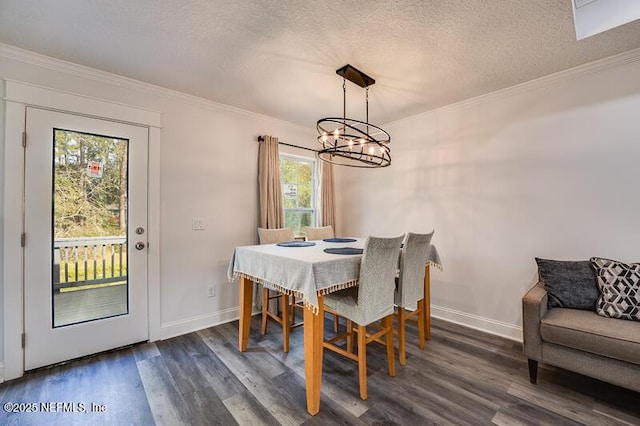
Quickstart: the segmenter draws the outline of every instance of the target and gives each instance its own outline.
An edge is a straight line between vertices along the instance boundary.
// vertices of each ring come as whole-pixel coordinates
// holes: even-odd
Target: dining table
[[[240,246],[235,248],[228,269],[228,279],[232,281],[239,278],[239,350],[243,352],[248,349],[253,300],[254,282],[266,288],[292,295],[304,302],[304,352],[307,410],[311,415],[318,414],[320,407],[322,372],[324,328],[324,295],[357,285],[362,254],[355,250],[343,249],[363,249],[366,239],[353,237],[301,242]],[[435,246],[431,245],[429,260],[425,267],[425,304],[428,314],[430,297],[429,270],[430,264],[440,267],[440,260]],[[430,338],[430,315],[425,315],[426,337]],[[328,253],[326,249],[330,252],[335,251],[356,254],[338,254]]]

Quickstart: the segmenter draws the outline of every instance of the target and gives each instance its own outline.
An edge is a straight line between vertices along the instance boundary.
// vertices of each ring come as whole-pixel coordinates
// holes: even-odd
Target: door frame
[[[4,287],[2,302],[4,306],[4,377],[0,377],[0,381],[21,377],[24,373],[24,350],[22,346],[22,335],[24,328],[24,251],[20,243],[22,233],[24,229],[23,200],[24,178],[24,150],[22,143],[26,114],[26,107],[30,106],[100,119],[149,127],[148,190],[148,313],[149,341],[161,339],[160,326],[160,150],[161,113],[72,93],[4,78],[5,133],[4,137],[5,147],[4,242],[4,274],[3,279]]]

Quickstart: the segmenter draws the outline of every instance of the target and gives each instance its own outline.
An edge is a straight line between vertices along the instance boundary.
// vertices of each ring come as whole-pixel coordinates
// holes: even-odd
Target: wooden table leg
[[[289,317],[290,314],[289,310],[290,306],[289,296],[286,294],[282,294],[282,320],[283,342],[283,352],[289,352],[290,328]],[[295,312],[295,309],[292,311]]]
[[[425,266],[424,291],[424,307],[425,329],[425,336],[427,340],[431,340],[431,320],[430,297],[430,266],[428,262]]]
[[[318,295],[318,313],[314,314],[312,309],[306,307],[304,311],[304,350],[307,404],[307,409],[310,414],[314,415],[318,413],[320,408],[321,385],[322,379],[323,345],[324,317],[323,295]]]
[[[239,292],[240,296],[239,305],[239,350],[243,352],[247,349],[249,337],[252,309],[253,281],[241,275],[240,280],[240,288]]]

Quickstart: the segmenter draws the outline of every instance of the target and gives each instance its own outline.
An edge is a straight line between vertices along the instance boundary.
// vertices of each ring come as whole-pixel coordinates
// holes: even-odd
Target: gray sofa
[[[542,362],[582,374],[640,392],[640,321],[605,318],[592,311],[563,308],[547,308],[548,295],[542,283],[540,281],[525,294],[522,300],[523,308],[523,324],[524,354],[528,357],[530,379],[531,383],[536,383],[538,362]]]

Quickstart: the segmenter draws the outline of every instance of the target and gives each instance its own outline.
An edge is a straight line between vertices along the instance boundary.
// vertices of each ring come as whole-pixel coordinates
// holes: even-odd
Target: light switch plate
[[[204,218],[193,218],[192,221],[192,230],[204,230],[205,228],[205,222]]]

